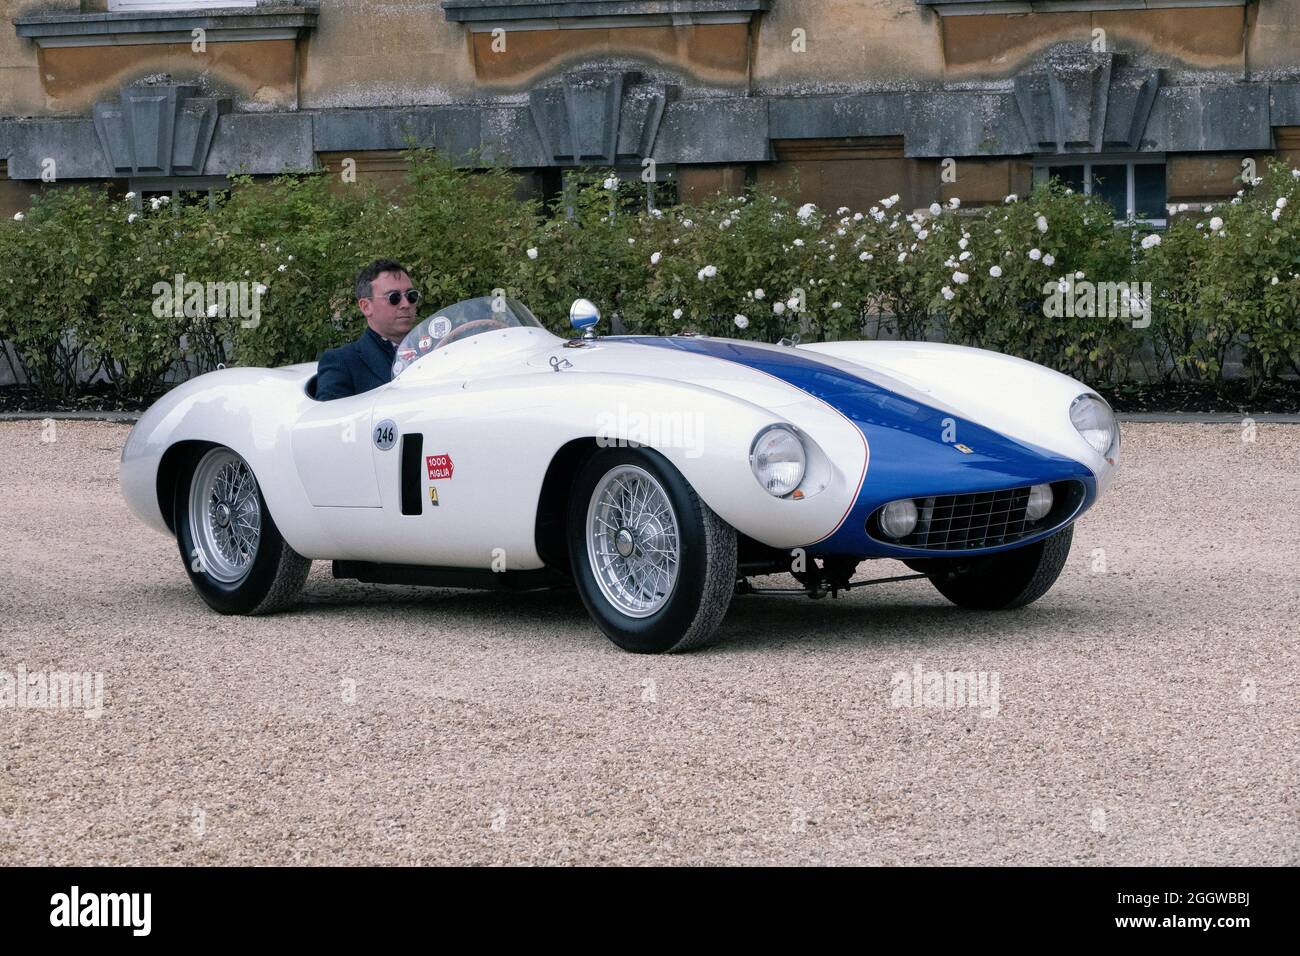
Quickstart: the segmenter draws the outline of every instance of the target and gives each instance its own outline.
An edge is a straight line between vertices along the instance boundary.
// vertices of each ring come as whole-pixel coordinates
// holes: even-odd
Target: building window
[[[668,208],[679,203],[676,165],[654,164],[654,179],[647,181],[644,168],[640,163],[616,165],[612,174],[619,179],[618,209],[633,214]],[[610,175],[610,170],[576,167],[544,170],[542,176],[543,200],[548,203],[563,203],[569,218],[574,216],[574,196],[577,188],[595,181],[602,181]]]
[[[167,198],[173,206],[206,204],[210,209],[215,209],[219,194],[229,195],[231,185],[227,177],[213,176],[195,177],[135,178],[129,180],[128,189],[135,193],[134,203],[137,211],[142,210],[144,203],[156,198]]]
[[[1083,161],[1057,157],[1040,159],[1034,166],[1034,184],[1054,178],[1078,192],[1099,197],[1111,205],[1116,221],[1124,221],[1131,215],[1141,222],[1162,227],[1166,225],[1166,168],[1164,157],[1137,157],[1096,156]]]

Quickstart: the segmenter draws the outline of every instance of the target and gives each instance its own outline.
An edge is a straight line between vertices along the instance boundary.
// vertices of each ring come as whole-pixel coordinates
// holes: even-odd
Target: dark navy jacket
[[[318,363],[316,399],[324,401],[355,395],[378,387],[391,381],[391,369],[396,356],[396,346],[368,326],[359,338],[340,347],[323,352]]]

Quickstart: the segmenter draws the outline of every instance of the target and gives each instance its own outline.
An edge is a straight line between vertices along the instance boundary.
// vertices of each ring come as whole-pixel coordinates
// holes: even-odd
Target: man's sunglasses
[[[413,289],[409,289],[404,292],[395,290],[388,293],[384,296],[370,296],[371,299],[378,298],[386,298],[390,306],[397,306],[404,295],[407,301],[412,304],[418,304],[421,299],[421,293],[417,290]]]

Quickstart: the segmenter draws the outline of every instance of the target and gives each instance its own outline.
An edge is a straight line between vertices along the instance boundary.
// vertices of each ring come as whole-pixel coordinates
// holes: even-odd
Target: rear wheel
[[[191,582],[208,605],[222,614],[257,615],[271,613],[294,603],[310,571],[311,561],[296,553],[282,538],[266,506],[255,477],[245,460],[229,448],[219,446],[198,450],[181,470],[174,492],[173,515],[179,549]]]
[[[927,574],[938,591],[955,604],[964,608],[979,610],[997,610],[1018,608],[1029,604],[1041,597],[1053,586],[1065,564],[1072,541],[1073,525],[1039,542],[999,554],[970,558],[926,559],[906,562],[910,568]]]
[[[619,647],[637,653],[677,652],[700,647],[713,640],[735,590],[737,547],[735,531],[704,504],[679,472],[662,455],[648,448],[598,450],[579,471],[570,498],[567,528],[574,579],[586,607],[601,630]]]

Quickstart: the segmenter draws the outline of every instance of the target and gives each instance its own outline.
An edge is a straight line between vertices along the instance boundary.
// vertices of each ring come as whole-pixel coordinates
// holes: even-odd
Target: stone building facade
[[[80,182],[110,182],[118,190],[156,191],[221,188],[228,176],[340,167],[351,158],[360,179],[401,182],[404,144],[432,145],[463,163],[505,163],[519,171],[523,189],[554,191],[568,168],[615,165],[631,177],[649,169],[688,197],[760,183],[780,184],[819,204],[860,208],[895,192],[913,207],[956,195],[969,205],[1029,191],[1035,178],[1055,174],[1154,220],[1168,203],[1231,196],[1244,159],[1275,155],[1300,164],[1300,0],[468,0],[322,0],[318,3],[206,0],[0,0],[0,215],[23,209],[34,191]]]

